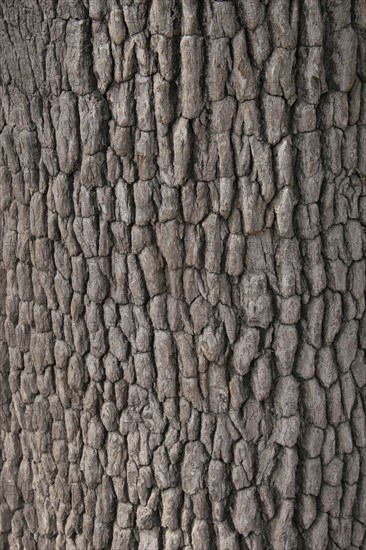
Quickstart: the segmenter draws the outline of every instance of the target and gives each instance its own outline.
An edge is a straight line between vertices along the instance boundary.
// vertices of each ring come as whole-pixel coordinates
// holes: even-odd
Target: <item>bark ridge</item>
[[[6,550],[161,550],[362,549],[366,546],[365,309],[366,139],[366,10],[364,0],[2,0],[0,7],[0,528],[0,546]]]

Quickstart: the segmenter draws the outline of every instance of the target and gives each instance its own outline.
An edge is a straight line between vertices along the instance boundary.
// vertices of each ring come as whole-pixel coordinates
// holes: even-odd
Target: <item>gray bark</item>
[[[0,7],[0,436],[0,547],[6,550],[119,550],[360,549],[366,547],[365,309],[366,139],[366,3],[362,0],[2,0]]]

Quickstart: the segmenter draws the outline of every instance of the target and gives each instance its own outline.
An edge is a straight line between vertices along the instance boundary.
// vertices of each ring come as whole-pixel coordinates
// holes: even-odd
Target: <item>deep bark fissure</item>
[[[189,549],[195,550],[364,548],[366,522],[365,333],[365,103],[366,15],[363,0],[225,0],[106,0],[34,0],[30,5],[6,0],[0,7],[0,383],[0,547],[12,549]]]

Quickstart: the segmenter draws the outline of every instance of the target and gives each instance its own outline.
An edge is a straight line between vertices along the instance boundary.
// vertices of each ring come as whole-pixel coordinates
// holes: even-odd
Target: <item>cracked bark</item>
[[[102,549],[125,550],[354,549],[365,548],[366,508],[365,348],[366,344],[365,284],[366,166],[366,12],[364,0],[237,0],[233,1],[157,0],[4,0],[0,7],[0,362],[0,546],[6,550]]]

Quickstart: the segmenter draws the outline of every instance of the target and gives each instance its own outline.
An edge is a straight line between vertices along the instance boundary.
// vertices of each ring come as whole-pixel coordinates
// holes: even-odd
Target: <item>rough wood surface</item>
[[[365,264],[366,184],[366,3],[362,0],[4,0],[0,1],[0,548],[6,550],[237,550],[366,549],[366,364]]]

